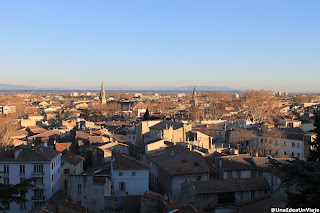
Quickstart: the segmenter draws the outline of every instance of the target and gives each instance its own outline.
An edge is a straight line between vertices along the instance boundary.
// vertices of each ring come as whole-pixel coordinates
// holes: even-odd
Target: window
[[[34,189],[34,197],[37,198],[42,198],[43,196],[43,189]]]
[[[4,165],[4,173],[8,174],[9,172],[9,166],[8,165]]]
[[[128,136],[130,141],[131,137],[131,136]]]
[[[253,198],[255,198],[255,193],[256,195],[255,191],[250,191],[249,195],[250,193],[250,196],[251,200]]]
[[[34,205],[34,209],[36,209],[42,206],[43,204],[43,202],[35,202]]]
[[[236,177],[239,178],[240,178],[240,171],[236,171]]]
[[[294,152],[292,152],[292,157],[294,157]]]
[[[287,144],[286,140],[285,142],[284,140],[284,146],[288,145]]]
[[[205,201],[208,201],[208,194],[205,194]]]
[[[25,165],[20,165],[20,176],[24,176],[25,174]]]
[[[297,157],[300,158],[300,153],[297,153]]]
[[[231,171],[228,171],[227,174],[227,178],[232,178],[232,174]]]
[[[286,157],[286,152],[284,150],[284,154]]]
[[[22,210],[26,209],[26,202],[22,202],[20,205],[20,209]]]
[[[9,178],[3,178],[4,182],[4,184],[9,184]]]
[[[43,185],[43,177],[39,177],[41,178],[36,178],[34,182],[36,186],[37,185]]]
[[[292,142],[292,146],[294,149],[295,145],[295,142]]]
[[[133,139],[135,139],[135,136],[133,136]]]
[[[52,170],[54,167],[54,165],[52,161]]]
[[[300,143],[297,143],[297,148],[300,148]]]
[[[64,169],[64,174],[70,174],[70,170],[68,169]]]
[[[197,181],[201,181],[201,176],[197,176]]]
[[[10,210],[10,204],[6,204],[5,206],[4,204],[4,210]]]
[[[263,143],[263,139],[261,139],[261,143]]]
[[[119,176],[123,176],[123,172],[119,172]]]
[[[34,165],[34,173],[43,173],[43,165]]]
[[[134,170],[132,173],[132,176],[136,176],[136,172]]]
[[[66,188],[67,190],[68,186],[68,180],[64,180],[64,188]]]
[[[20,178],[20,183],[24,181],[26,179],[23,177]]]
[[[52,182],[54,179],[54,175],[52,175]]]
[[[81,194],[81,184],[78,184],[78,194]]]
[[[126,190],[126,186],[125,182],[119,182],[119,190],[121,191],[125,191]]]

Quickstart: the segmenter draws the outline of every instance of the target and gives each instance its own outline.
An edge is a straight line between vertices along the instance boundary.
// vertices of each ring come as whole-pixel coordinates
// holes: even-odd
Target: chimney
[[[14,159],[16,160],[21,152],[22,152],[22,149],[20,148],[16,148],[14,151]]]

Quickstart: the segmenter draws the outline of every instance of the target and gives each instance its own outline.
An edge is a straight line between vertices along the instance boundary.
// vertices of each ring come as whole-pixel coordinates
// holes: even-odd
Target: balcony
[[[35,187],[33,188],[41,189],[45,189],[45,184],[34,184]]]
[[[45,173],[43,172],[37,172],[33,171],[32,174],[32,176],[41,177],[41,176],[45,176]]]
[[[45,200],[45,196],[32,196],[32,200]]]

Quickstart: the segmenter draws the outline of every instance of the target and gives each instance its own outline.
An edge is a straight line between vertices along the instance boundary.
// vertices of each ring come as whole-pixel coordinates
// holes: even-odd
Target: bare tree
[[[246,94],[242,97],[241,102],[241,106],[243,110],[243,114],[245,115],[247,119],[251,119],[259,123],[263,122],[266,119],[270,116],[274,114],[275,114],[275,109],[279,108],[279,102],[277,98],[275,97],[274,93],[270,91],[260,90],[251,90],[246,92]]]
[[[238,148],[240,152],[246,152],[250,149],[251,141],[256,137],[253,131],[245,129],[246,128],[237,128],[231,132],[230,135],[229,141],[233,146]]]
[[[5,117],[0,118],[0,150],[4,150],[10,145],[11,141],[11,139],[10,139],[13,135],[18,129],[18,125],[16,119],[15,119],[11,116],[7,116],[4,118]]]
[[[280,139],[284,138],[285,135],[284,134],[280,129],[276,128],[269,129],[267,128],[263,128],[261,131],[261,139],[260,143],[262,144],[262,148],[263,154],[276,155],[281,156],[284,154],[282,153],[278,153],[282,151],[279,149],[279,145]]]

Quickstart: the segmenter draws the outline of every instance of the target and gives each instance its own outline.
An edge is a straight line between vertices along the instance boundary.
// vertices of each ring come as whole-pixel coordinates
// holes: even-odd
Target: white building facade
[[[8,151],[0,153],[0,169],[2,173],[0,182],[4,184],[17,184],[26,179],[35,178],[34,185],[38,188],[31,188],[25,196],[25,198],[29,201],[21,204],[12,203],[4,208],[7,213],[14,212],[27,212],[40,206],[56,192],[60,189],[60,175],[61,157],[61,153],[52,149],[43,147],[45,148],[29,148],[12,151]]]

